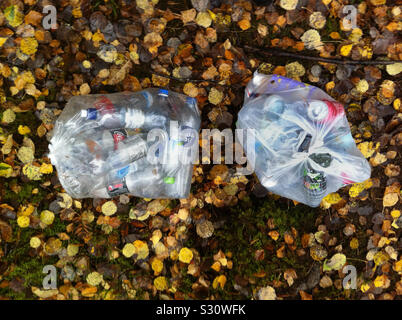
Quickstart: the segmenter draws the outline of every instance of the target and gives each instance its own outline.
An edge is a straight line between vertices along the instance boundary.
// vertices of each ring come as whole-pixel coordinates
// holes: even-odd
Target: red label
[[[128,193],[129,191],[126,185],[125,179],[124,178],[121,182],[115,183],[112,184],[107,187],[108,194],[112,197],[122,194]]]
[[[101,96],[94,104],[95,108],[102,114],[100,115],[111,114],[115,112],[115,109],[113,103],[107,97],[103,96]]]
[[[117,130],[112,130],[110,131],[112,135],[114,143],[114,150],[117,150],[119,142],[120,142],[126,139],[127,138],[127,134],[126,130],[122,129],[115,129]]]
[[[125,138],[125,136],[121,134],[117,133],[113,135],[114,145],[114,149],[117,150],[118,146],[118,144],[119,142],[124,140]]]
[[[124,186],[123,183],[121,183],[117,184],[108,186],[109,191],[113,191],[111,190],[122,188]]]

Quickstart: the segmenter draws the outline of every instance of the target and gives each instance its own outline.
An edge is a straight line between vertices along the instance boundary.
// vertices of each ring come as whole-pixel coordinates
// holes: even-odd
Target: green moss
[[[181,272],[182,276],[179,288],[180,291],[186,294],[190,294],[193,291],[192,288],[193,283],[196,281],[196,278],[188,274],[187,273],[187,268],[183,268]]]
[[[46,237],[46,238],[56,236],[60,233],[65,232],[66,230],[66,226],[64,222],[56,215],[52,224],[53,225],[51,225],[47,227],[43,230]]]
[[[111,8],[112,12],[112,16],[114,20],[115,19],[118,18],[119,14],[120,6],[119,8],[118,0],[92,0],[91,3],[92,7],[92,11],[96,11],[99,10],[99,6],[105,6],[105,5]]]
[[[45,265],[56,263],[56,259],[52,259],[52,263],[45,263],[37,258],[31,258],[26,261],[22,262],[15,266],[13,270],[9,274],[8,278],[12,279],[19,278],[23,278],[25,281],[25,285],[28,289],[33,286],[42,287],[42,283],[43,279],[46,275],[42,272]]]
[[[218,248],[226,252],[232,252],[233,269],[225,271],[228,280],[224,290],[226,298],[234,298],[238,293],[233,287],[235,276],[251,279],[252,283],[251,288],[266,285],[274,280],[278,280],[286,269],[294,268],[299,276],[303,276],[307,271],[305,262],[294,252],[287,250],[284,258],[278,258],[275,253],[283,244],[283,236],[285,231],[290,231],[291,227],[308,232],[314,229],[315,216],[320,209],[312,209],[303,205],[293,206],[288,208],[284,202],[267,199],[262,200],[256,199],[246,199],[238,206],[229,211],[221,212],[222,216],[226,220],[223,228],[216,231],[215,236],[219,244]],[[281,236],[277,242],[273,241],[268,235],[267,220],[271,218]],[[264,248],[265,258],[260,261],[255,259],[255,252]],[[217,248],[213,251],[203,253],[203,257],[207,257],[211,259],[213,254],[217,253]],[[216,272],[211,272],[211,278],[216,276]],[[260,273],[265,273],[264,277],[257,277]],[[270,247],[275,249],[271,251],[266,249]],[[253,206],[248,202],[252,200]]]
[[[8,288],[0,288],[0,297],[5,296],[3,297],[7,297],[7,299],[14,300],[25,300],[27,299],[25,293],[21,292],[16,292],[7,287]]]
[[[30,252],[31,248],[29,243],[32,236],[34,236],[39,231],[29,228],[21,229],[15,221],[10,221],[13,231],[12,240],[9,251],[3,261],[9,265],[9,272],[4,277],[4,279],[10,281],[14,279],[24,279],[24,285],[27,290],[25,293],[21,293],[15,292],[9,288],[4,288],[0,290],[0,296],[4,295],[12,299],[25,299],[30,297],[29,290],[32,286],[42,287],[42,282],[45,275],[42,272],[44,265],[54,265],[57,261],[57,256],[41,258],[36,255],[31,256]]]
[[[7,202],[13,202],[18,204],[16,205],[21,205],[27,203],[39,203],[45,196],[45,194],[40,186],[40,181],[31,181],[28,183],[19,183],[17,179],[9,179],[4,182],[4,200]],[[17,193],[11,190],[12,186],[16,186],[18,184],[21,188]],[[38,193],[32,195],[32,191],[36,188],[38,189]]]
[[[22,254],[20,255],[24,255],[29,248],[29,243],[30,239],[37,231],[31,228],[20,228],[17,223],[16,220],[10,220],[9,222],[11,227],[12,227],[13,232],[12,237],[12,245],[15,245],[18,249],[19,250],[23,250]],[[5,257],[6,262],[7,261],[11,261],[11,262],[20,254],[14,253],[17,251],[15,250],[11,250]],[[24,247],[24,245],[28,245],[28,247]]]
[[[121,269],[124,274],[125,272],[133,269],[134,268],[134,264],[132,259],[127,258],[122,255],[121,254],[118,258],[110,262],[112,263],[120,266]],[[129,273],[126,274],[129,275]]]
[[[321,38],[323,41],[334,42],[334,41],[330,36],[331,33],[334,32],[338,32],[342,40],[345,36],[344,32],[340,29],[339,20],[338,20],[334,18],[328,17],[326,23],[325,27],[320,32]]]

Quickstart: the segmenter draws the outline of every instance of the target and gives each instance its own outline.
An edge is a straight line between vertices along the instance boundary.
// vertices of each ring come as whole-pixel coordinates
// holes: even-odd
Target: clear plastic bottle
[[[103,173],[104,170],[109,170],[116,167],[116,163],[117,159],[121,159],[124,164],[128,161],[122,159],[124,150],[120,150],[121,152],[110,161],[111,168],[106,165],[109,154],[117,150],[121,147],[125,147],[134,144],[139,138],[139,134],[125,129],[111,129],[109,130],[96,130],[92,132],[92,135],[86,136],[88,135],[79,136],[75,139],[74,143],[65,147],[71,149],[67,152],[74,155],[75,160],[80,160],[80,165],[86,167],[86,172],[90,172],[98,176]],[[135,150],[134,153],[131,149],[126,151],[137,154],[141,152]],[[124,146],[122,145],[124,141]]]
[[[122,100],[121,104],[113,104],[108,98],[103,96],[94,102],[94,108],[89,108],[81,110],[81,117],[87,120],[94,120],[99,122],[99,124],[105,128],[123,128],[134,129],[139,128],[146,130],[157,127],[167,127],[168,118],[163,115],[157,114],[148,109],[151,107],[155,99],[152,94],[146,91],[143,91],[134,95],[128,99],[134,102],[131,106],[126,100]]]
[[[131,130],[127,130],[122,128],[110,129],[104,130],[103,128],[96,130],[91,130],[91,132],[85,132],[79,135],[74,139],[69,147],[74,151],[79,154],[87,152],[91,154],[106,152],[106,154],[112,149],[116,150],[120,142],[138,133]]]
[[[146,156],[148,148],[148,146],[144,136],[142,135],[136,135],[131,137],[120,142],[118,148],[114,150],[110,151],[108,156],[105,160],[105,169],[102,171],[107,171],[117,169],[124,167],[137,160]]]
[[[127,193],[135,194],[139,196],[146,197],[156,193],[157,194],[161,194],[163,190],[163,179],[161,167],[157,165],[151,165],[144,159],[140,159],[121,169],[111,171],[104,179],[103,184],[104,186],[92,192],[91,196],[99,198],[108,198]]]

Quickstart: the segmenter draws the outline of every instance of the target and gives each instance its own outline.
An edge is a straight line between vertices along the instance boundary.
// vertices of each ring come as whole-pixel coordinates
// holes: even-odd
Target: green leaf
[[[16,27],[20,25],[23,22],[24,16],[16,5],[12,5],[8,7],[7,7],[4,12],[5,17],[11,27]]]
[[[13,171],[12,167],[9,165],[5,163],[0,163],[0,176],[2,177],[6,177],[6,178],[10,177]]]
[[[346,261],[346,257],[345,255],[341,253],[338,253],[334,255],[328,260],[327,258],[324,262],[323,269],[323,271],[339,270],[345,265]]]

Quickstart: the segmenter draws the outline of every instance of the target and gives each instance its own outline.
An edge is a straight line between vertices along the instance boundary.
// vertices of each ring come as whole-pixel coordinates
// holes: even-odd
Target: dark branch
[[[306,60],[323,62],[335,64],[350,65],[387,65],[395,63],[401,63],[401,60],[346,60],[333,58],[329,58],[317,57],[300,54],[289,52],[283,50],[272,48],[257,48],[245,45],[243,49],[247,52],[258,53],[265,56],[273,56],[271,55],[289,57],[293,58]]]

